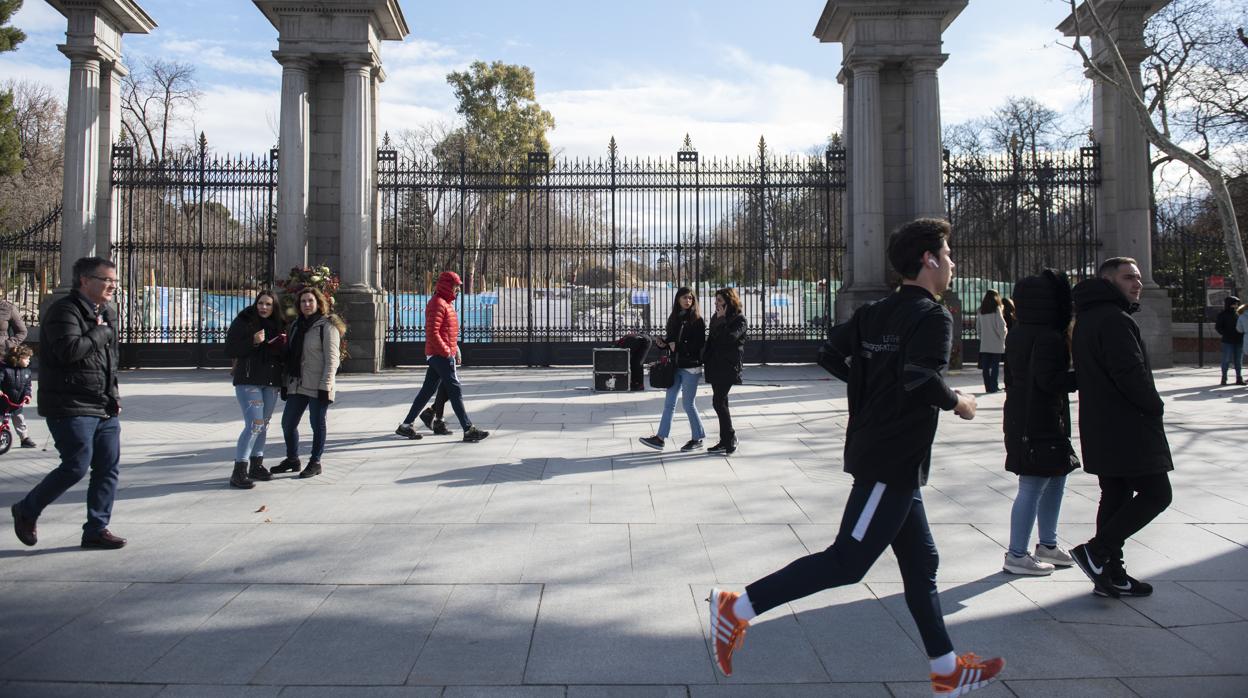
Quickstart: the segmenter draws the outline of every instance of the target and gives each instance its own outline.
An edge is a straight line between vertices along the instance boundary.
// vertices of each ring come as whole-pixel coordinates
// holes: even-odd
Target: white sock
[[[757,615],[754,610],[748,598],[748,594],[743,592],[734,603],[733,609],[733,613],[739,620],[746,621],[750,621]]]
[[[931,673],[939,675],[947,675],[952,673],[956,668],[956,654],[951,651],[945,655],[930,659]]]

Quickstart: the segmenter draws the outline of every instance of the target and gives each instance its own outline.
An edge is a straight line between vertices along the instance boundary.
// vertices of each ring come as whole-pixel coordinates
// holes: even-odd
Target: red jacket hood
[[[452,271],[443,271],[438,278],[435,294],[443,298],[448,301],[454,301],[456,297],[454,287],[462,284],[459,274]]]

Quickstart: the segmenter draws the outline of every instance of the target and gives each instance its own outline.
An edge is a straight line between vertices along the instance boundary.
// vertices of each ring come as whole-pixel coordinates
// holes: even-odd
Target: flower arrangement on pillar
[[[297,300],[300,292],[309,286],[318,290],[324,295],[328,306],[326,314],[342,334],[340,348],[342,361],[349,358],[346,340],[346,321],[340,312],[336,297],[341,282],[339,276],[333,273],[329,267],[324,265],[313,267],[307,265],[292,267],[286,279],[277,281],[276,286],[282,291],[279,302],[283,318],[286,323],[294,322],[298,315]]]

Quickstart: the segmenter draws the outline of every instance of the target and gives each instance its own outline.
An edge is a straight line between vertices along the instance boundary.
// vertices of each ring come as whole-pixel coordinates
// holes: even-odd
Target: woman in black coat
[[[282,351],[285,341],[276,295],[264,289],[258,293],[254,303],[240,312],[228,329],[225,350],[233,362],[232,373],[236,396],[242,411],[244,425],[237,442],[233,471],[229,482],[231,486],[246,489],[254,487],[254,480],[268,481],[272,477],[263,464],[263,451],[266,441],[268,425],[278,399],[283,373]]]
[[[658,346],[669,351],[676,367],[674,384],[666,391],[663,411],[658,431],[655,435],[639,439],[643,445],[661,451],[670,432],[676,401],[680,397],[691,426],[691,438],[680,450],[686,452],[702,449],[705,433],[695,402],[697,388],[702,372],[702,354],[706,339],[706,325],[700,313],[696,295],[690,287],[681,287],[676,291],[671,312],[667,320],[664,339],[655,339]]]
[[[715,312],[711,319],[703,359],[706,382],[712,386],[713,395],[712,404],[718,418],[720,430],[719,442],[708,449],[708,453],[730,455],[734,453],[738,444],[729,409],[728,394],[732,386],[742,382],[743,349],[747,331],[745,319],[741,311],[741,302],[734,288],[724,288],[715,292],[714,300]]]
[[[1010,543],[1003,566],[1004,571],[1017,574],[1048,575],[1058,566],[1066,567],[1074,563],[1068,552],[1057,546],[1056,529],[1067,475],[1080,465],[1070,444],[1069,394],[1076,388],[1069,344],[1072,304],[1070,287],[1064,274],[1047,269],[1041,275],[1024,278],[1016,284],[1013,296],[1017,313],[1014,327],[1006,337],[1006,395],[1003,426],[1005,437],[1007,471],[1019,475],[1019,486],[1012,510]],[[1039,543],[1031,555],[1028,550],[1033,523],[1039,523]]]

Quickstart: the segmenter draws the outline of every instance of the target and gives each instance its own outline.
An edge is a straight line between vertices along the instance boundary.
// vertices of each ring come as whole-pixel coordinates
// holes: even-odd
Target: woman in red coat
[[[453,303],[462,284],[459,275],[451,271],[444,271],[439,277],[435,293],[430,299],[426,308],[426,355],[428,367],[422,387],[415,398],[406,417],[396,430],[396,434],[412,439],[420,438],[413,428],[413,424],[430,398],[434,396],[440,385],[444,385],[450,402],[464,432],[463,442],[478,442],[487,437],[489,433],[476,428],[469,418],[463,405],[461,384],[455,367],[462,361],[458,347],[458,321]]]

